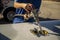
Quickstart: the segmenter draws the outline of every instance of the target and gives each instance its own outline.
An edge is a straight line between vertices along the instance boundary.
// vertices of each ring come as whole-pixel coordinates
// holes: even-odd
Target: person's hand
[[[33,5],[29,3],[29,4],[26,5],[25,9],[28,13],[32,11],[30,10],[33,10]]]

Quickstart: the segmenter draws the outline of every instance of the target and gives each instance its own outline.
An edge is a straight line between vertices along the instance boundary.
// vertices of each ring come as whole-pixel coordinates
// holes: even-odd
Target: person
[[[38,9],[37,12],[38,12],[41,4],[41,0],[15,0],[14,5],[14,6],[16,9],[16,14],[24,14],[25,12],[30,13],[33,7],[36,9]],[[13,20],[13,23],[20,23],[24,22],[24,17],[22,16],[15,16]]]

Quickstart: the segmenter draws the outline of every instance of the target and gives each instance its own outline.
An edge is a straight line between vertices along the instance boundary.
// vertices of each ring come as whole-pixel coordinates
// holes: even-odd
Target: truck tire
[[[14,7],[10,7],[8,8],[3,12],[3,16],[6,22],[7,21],[8,22],[12,22],[13,18],[14,13],[15,15],[15,11],[16,9]]]

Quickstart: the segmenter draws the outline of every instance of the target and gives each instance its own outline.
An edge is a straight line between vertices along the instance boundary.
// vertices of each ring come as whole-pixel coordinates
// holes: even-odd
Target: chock
[[[40,31],[39,32],[39,33],[46,36],[47,34],[48,36],[48,31],[44,30]]]

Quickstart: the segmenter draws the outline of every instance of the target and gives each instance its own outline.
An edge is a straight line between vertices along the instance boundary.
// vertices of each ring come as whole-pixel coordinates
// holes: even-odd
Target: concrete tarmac
[[[30,29],[37,28],[35,27],[39,26],[34,23],[23,23],[11,24],[4,24],[0,25],[0,32],[1,34],[0,35],[5,35],[2,37],[0,36],[1,39],[4,40],[6,39],[6,40],[8,39],[7,38],[10,40],[60,40],[60,20],[55,20],[53,21],[40,21],[40,25],[41,25],[43,30],[47,30],[49,34],[46,36],[41,35],[39,36],[35,35],[30,32]],[[3,39],[4,37],[5,39]]]

